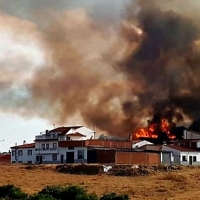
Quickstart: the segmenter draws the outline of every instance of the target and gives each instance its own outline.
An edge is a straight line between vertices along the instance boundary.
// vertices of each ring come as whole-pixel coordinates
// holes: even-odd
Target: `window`
[[[57,161],[57,154],[52,154],[52,161]]]
[[[187,161],[187,160],[186,156],[182,156],[182,161]]]
[[[23,156],[23,150],[18,150],[18,156]]]
[[[68,150],[74,150],[74,147],[68,147]]]
[[[53,149],[56,149],[57,147],[57,143],[53,143]]]
[[[32,164],[32,161],[27,161],[27,163]]]
[[[12,156],[15,156],[15,150],[12,151]]]
[[[42,144],[42,150],[46,149],[45,148],[45,144]]]
[[[46,149],[49,149],[49,143],[46,144]]]
[[[32,150],[28,150],[27,155],[31,156],[32,154]]]
[[[84,150],[78,150],[78,159],[84,159]]]
[[[66,138],[67,141],[70,141],[70,137],[68,135]]]
[[[197,161],[197,157],[195,156],[193,156],[193,162],[196,162]]]

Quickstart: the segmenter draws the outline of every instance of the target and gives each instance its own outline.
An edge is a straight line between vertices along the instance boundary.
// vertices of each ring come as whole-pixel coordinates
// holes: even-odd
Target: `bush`
[[[100,200],[129,200],[129,197],[126,195],[118,195],[115,193],[109,193],[111,194],[106,194],[101,197]]]
[[[36,195],[29,196],[28,200],[57,200],[57,199],[52,197],[52,196],[44,194],[34,194]]]
[[[27,194],[21,191],[21,189],[16,187],[13,185],[3,185],[5,186],[0,186],[0,198],[3,199],[1,198],[8,199],[21,199],[19,200],[27,199]]]
[[[43,194],[51,196],[54,198],[62,200],[65,200],[67,198],[71,200],[76,200],[76,198],[80,196],[85,197],[87,196],[86,191],[82,188],[78,186],[73,185],[71,186],[66,187],[56,186],[48,186],[41,191],[40,190],[39,194]]]
[[[39,192],[38,194],[41,194],[50,196],[57,199],[61,199],[62,194],[63,192],[63,188],[59,186],[48,186],[46,187]]]

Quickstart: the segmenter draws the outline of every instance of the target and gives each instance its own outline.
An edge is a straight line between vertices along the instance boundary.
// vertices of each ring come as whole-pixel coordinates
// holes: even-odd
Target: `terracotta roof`
[[[188,152],[200,152],[200,151],[199,151],[195,149],[189,148],[184,146],[174,145],[164,145],[170,148],[175,149],[179,151]]]
[[[70,126],[68,127],[59,127],[55,129],[48,131],[51,132],[56,132],[61,134],[59,135],[65,135],[69,130],[74,129],[80,128],[84,126]]]
[[[2,163],[6,162],[10,163],[11,159],[11,154],[10,153],[8,154],[0,154],[0,162],[4,162]]]
[[[30,144],[26,144],[10,147],[13,148],[18,148],[16,149],[23,148],[35,148],[35,143],[28,143]]]
[[[86,136],[78,132],[73,133],[67,134],[67,136],[73,136],[86,137]]]

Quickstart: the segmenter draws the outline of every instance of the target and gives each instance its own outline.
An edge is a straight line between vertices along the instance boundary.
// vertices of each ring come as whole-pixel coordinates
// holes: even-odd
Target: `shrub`
[[[62,200],[65,200],[67,198],[71,200],[76,200],[77,197],[86,197],[87,195],[84,189],[78,186],[73,185],[71,186],[66,187],[56,186],[48,186],[40,191],[39,194],[43,194],[51,196],[54,198]],[[89,196],[88,198],[90,198]]]
[[[29,196],[28,200],[57,200],[57,199],[52,197],[52,196],[44,194],[34,194],[36,195]]]
[[[74,185],[73,185],[71,186],[70,186],[65,189],[64,190],[62,195],[62,199],[60,200],[65,200],[66,198],[66,197],[70,199],[71,200],[76,200],[77,197],[81,196],[85,196],[87,195],[85,190],[82,188],[78,186]]]
[[[25,199],[27,198],[27,194],[23,192],[22,192],[20,188],[16,187],[13,185],[3,185],[5,186],[0,186],[0,198],[11,199],[21,199],[19,200]]]
[[[106,194],[101,197],[100,200],[129,200],[129,197],[126,195],[118,195],[115,193],[109,193],[111,194]]]
[[[59,186],[48,186],[44,188],[37,194],[41,194],[50,196],[57,199],[61,199],[62,194],[63,192],[63,188]]]
[[[77,197],[76,196],[76,200],[98,200],[98,198],[96,194],[84,194],[86,195],[81,195]]]

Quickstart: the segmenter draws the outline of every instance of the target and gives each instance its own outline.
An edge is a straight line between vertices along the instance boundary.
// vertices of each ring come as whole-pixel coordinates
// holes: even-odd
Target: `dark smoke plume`
[[[77,6],[78,2],[70,6],[70,1],[60,1],[60,5],[54,6],[52,1],[48,5],[43,1],[41,8],[39,1],[33,4],[25,4],[30,12],[23,14],[14,12],[5,1],[0,0],[0,3],[4,2],[4,10],[0,14],[2,21],[0,27],[6,34],[10,34],[10,44],[16,44],[13,48],[17,46],[17,50],[9,49],[10,54],[4,54],[0,59],[1,64],[0,99],[0,110],[7,112],[16,112],[26,117],[37,116],[48,120],[58,125],[77,124],[83,123],[87,126],[93,126],[112,135],[125,136],[132,133],[137,127],[146,123],[147,117],[156,122],[165,117],[171,122],[187,125],[190,121],[199,117],[200,97],[198,91],[200,84],[199,78],[200,50],[199,36],[200,36],[198,24],[194,21],[194,17],[198,18],[198,14],[191,14],[189,5],[187,11],[182,12],[179,8],[177,1],[171,5],[166,1],[159,2],[155,1],[131,1],[123,13],[115,13],[109,12],[109,7],[112,12],[112,6],[106,6],[107,15],[102,16],[101,12],[107,3],[99,3],[90,7],[88,2],[87,8]],[[18,44],[25,44],[26,48],[24,48]],[[200,6],[195,0],[195,5]],[[120,8],[117,3],[116,8]],[[9,55],[9,59],[5,56]]]

